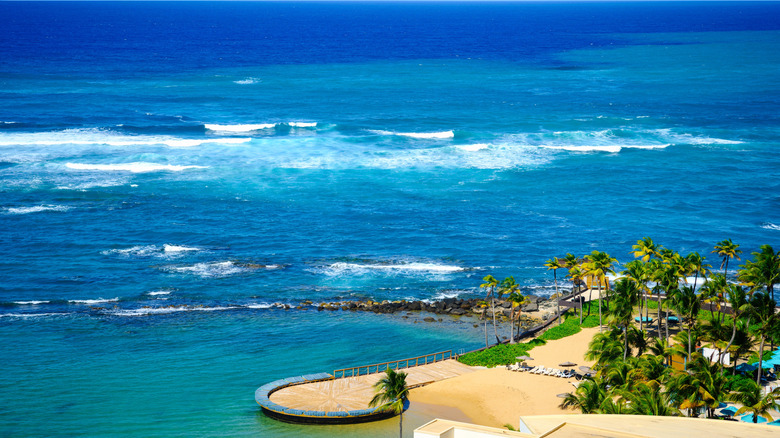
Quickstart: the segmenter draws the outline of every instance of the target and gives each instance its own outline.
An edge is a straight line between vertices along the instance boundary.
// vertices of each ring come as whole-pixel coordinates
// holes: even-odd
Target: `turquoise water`
[[[514,275],[525,294],[549,295],[553,277],[542,265],[550,257],[604,250],[626,263],[632,243],[645,236],[679,251],[709,254],[714,243],[730,237],[747,253],[766,243],[780,246],[780,160],[778,156],[780,84],[780,6],[776,3],[393,4],[315,3],[0,3],[0,15],[8,18],[0,33],[0,338],[7,346],[0,355],[1,436],[194,436],[394,436],[398,422],[337,428],[289,426],[263,417],[252,398],[256,387],[278,378],[479,345],[483,334],[469,322],[424,324],[411,317],[276,308],[272,304],[357,299],[433,299],[475,296],[482,277]],[[424,411],[409,415],[411,425],[428,420]]]

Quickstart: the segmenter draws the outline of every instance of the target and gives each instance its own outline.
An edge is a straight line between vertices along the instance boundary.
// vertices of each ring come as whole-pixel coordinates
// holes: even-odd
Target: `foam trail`
[[[198,251],[201,249],[194,247],[179,246],[175,245],[165,244],[163,246],[163,252],[168,253],[176,253],[185,252]]]
[[[18,215],[43,212],[50,211],[62,212],[67,211],[71,209],[71,207],[64,206],[58,205],[39,205],[41,206],[21,207],[8,207],[4,208],[6,214]]]
[[[213,307],[197,306],[183,306],[155,307],[145,307],[137,309],[123,309],[110,312],[108,313],[118,316],[136,317],[141,316],[157,315],[184,312],[194,312],[192,311],[206,312],[221,311],[238,309],[241,307],[233,306],[217,306]]]
[[[481,150],[484,150],[489,148],[489,144],[473,144],[469,145],[461,145],[455,146],[459,149],[464,151],[473,152]]]
[[[101,298],[97,299],[85,300],[68,300],[69,303],[74,304],[92,305],[113,302],[118,302],[119,298],[117,296],[116,298],[108,299]]]
[[[34,305],[49,304],[50,302],[51,301],[41,300],[33,300],[29,301],[17,301],[13,302],[14,304],[21,305]]]
[[[337,262],[326,267],[324,270],[325,275],[333,276],[357,274],[363,274],[371,272],[380,272],[416,274],[422,273],[443,274],[447,274],[464,271],[466,269],[458,266],[429,263],[386,264],[361,264],[341,262]]]
[[[265,124],[235,124],[231,125],[209,124],[204,125],[206,129],[211,131],[218,132],[249,132],[268,129],[274,128],[278,125],[274,123],[267,123]]]
[[[240,80],[233,81],[233,83],[240,85],[246,85],[253,84],[261,82],[260,78],[251,77],[247,77],[247,78]]]
[[[169,291],[151,291],[153,292],[148,292],[147,295],[152,296],[168,295],[172,293]]]
[[[454,131],[444,131],[442,132],[420,133],[415,132],[411,132],[395,133],[395,135],[413,138],[418,139],[443,139],[454,138]]]
[[[594,146],[563,146],[545,145],[540,146],[545,149],[562,150],[573,152],[598,152],[617,153],[622,150],[622,146],[616,145]]]
[[[109,130],[94,128],[87,129],[70,129],[58,131],[14,133],[0,133],[0,146],[27,146],[94,145],[106,145],[120,147],[154,145],[164,145],[175,148],[192,147],[213,143],[226,144],[237,144],[249,142],[252,138],[219,138],[189,139],[169,136],[151,135],[128,135]]]
[[[77,170],[104,171],[125,171],[133,173],[144,173],[162,171],[169,171],[178,172],[190,169],[205,169],[209,166],[184,165],[186,166],[161,164],[145,162],[133,162],[135,163],[112,164],[97,164],[75,163],[66,163],[66,167],[70,169]]]
[[[317,126],[317,122],[289,122],[288,125],[292,127],[305,128],[312,128]]]
[[[761,226],[761,227],[765,229],[777,231],[780,231],[780,225],[778,225],[771,223],[766,223]]]

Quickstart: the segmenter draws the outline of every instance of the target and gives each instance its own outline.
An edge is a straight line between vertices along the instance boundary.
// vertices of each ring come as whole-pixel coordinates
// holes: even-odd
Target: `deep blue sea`
[[[780,245],[780,2],[526,3],[0,2],[0,342],[0,436],[396,436],[397,419],[363,426],[324,427],[292,426],[264,418],[253,399],[254,389],[276,378],[481,345],[481,332],[470,324],[419,324],[416,317],[278,309],[271,304],[357,299],[432,299],[476,295],[483,275],[515,276],[524,293],[550,294],[554,278],[542,265],[550,257],[604,250],[626,263],[632,243],[645,236],[683,253],[696,251],[709,256],[715,242],[731,237],[748,254],[763,244]],[[408,416],[407,432],[431,418],[416,414]]]

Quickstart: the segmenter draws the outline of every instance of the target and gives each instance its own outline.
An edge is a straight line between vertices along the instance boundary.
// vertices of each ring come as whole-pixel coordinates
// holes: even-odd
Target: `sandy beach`
[[[457,413],[457,418],[450,419],[462,421],[466,419],[474,423],[488,426],[501,427],[505,424],[516,425],[519,416],[524,415],[564,414],[577,412],[558,408],[561,401],[556,395],[573,391],[575,379],[569,379],[509,371],[504,366],[490,369],[480,369],[475,372],[414,389],[410,393],[411,410],[417,404],[421,404],[421,409],[437,405],[440,413]],[[572,336],[549,342],[533,349],[528,353],[535,359],[528,364],[559,368],[558,364],[568,361],[576,363],[578,367],[584,365],[591,366],[594,362],[583,359],[588,343],[599,328],[588,328]]]

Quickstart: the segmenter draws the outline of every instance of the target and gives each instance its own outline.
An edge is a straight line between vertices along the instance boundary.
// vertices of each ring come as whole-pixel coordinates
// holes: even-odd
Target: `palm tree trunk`
[[[558,292],[557,279],[556,270],[554,270],[554,274],[555,288],[556,294],[557,314],[558,324],[560,325],[561,321],[560,302],[560,297]]]
[[[602,330],[602,316],[601,289],[601,285],[599,282],[599,293],[598,297],[599,307],[599,327],[600,333]]]
[[[760,348],[758,352],[759,356],[759,363],[756,383],[760,385],[760,380],[762,376],[763,351],[765,342],[765,339],[762,333],[761,338]],[[754,416],[754,420],[756,420],[755,415]]]
[[[511,303],[511,299],[510,302],[510,319],[509,323],[510,329],[510,338],[509,342],[510,344],[514,344],[515,343],[514,334],[514,303]]]
[[[627,325],[624,325],[623,329],[624,339],[624,351],[623,360],[625,363],[627,356],[628,346],[627,329]]]
[[[402,411],[399,417],[400,418],[399,423],[399,438],[402,438],[403,436],[403,432],[402,434],[403,428],[403,411]]]
[[[487,327],[487,318],[486,311],[487,310],[483,311],[484,328],[485,344],[486,349],[488,346]]]
[[[500,338],[498,337],[497,330],[497,326],[495,308],[495,301],[491,296],[491,307],[494,329],[495,337],[498,345],[499,342],[500,344]]]

